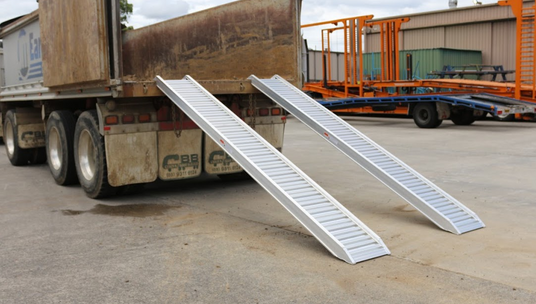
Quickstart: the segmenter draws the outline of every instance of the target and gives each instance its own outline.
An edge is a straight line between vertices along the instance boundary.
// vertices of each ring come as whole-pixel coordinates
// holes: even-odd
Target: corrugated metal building
[[[496,4],[487,4],[456,8],[408,15],[395,16],[387,18],[375,19],[373,20],[384,20],[409,17],[410,21],[402,24],[402,29],[400,35],[400,50],[438,49],[442,48],[460,50],[473,50],[482,52],[482,65],[503,65],[505,70],[515,70],[516,30],[516,20],[509,6],[500,6]],[[378,33],[373,30],[365,33],[365,53],[371,53],[380,51],[380,39]],[[312,69],[310,73],[311,78],[321,77],[317,70]],[[526,6],[533,5],[534,0],[524,0]],[[507,78],[512,81],[515,75],[511,74]],[[422,79],[427,75],[421,75]],[[444,62],[446,64],[456,64]],[[404,67],[406,63],[401,63]],[[310,69],[315,67],[310,65]],[[339,57],[343,60],[343,56]]]
[[[402,25],[400,50],[408,50],[438,48],[447,48],[465,50],[482,50],[482,64],[503,65],[505,69],[515,69],[516,20],[509,6],[500,6],[496,4],[487,4],[409,15],[391,17],[393,18],[410,17],[410,21]],[[366,33],[365,52],[372,52],[379,51],[379,33]],[[535,1],[524,1],[529,5]]]

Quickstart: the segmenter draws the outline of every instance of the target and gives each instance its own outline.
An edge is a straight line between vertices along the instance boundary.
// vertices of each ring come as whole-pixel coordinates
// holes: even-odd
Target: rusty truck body
[[[0,29],[0,37],[3,41],[3,63],[5,72],[0,99],[3,138],[9,160],[15,167],[47,162],[56,183],[65,185],[79,182],[89,197],[98,198],[118,193],[130,185],[149,183],[158,180],[176,180],[197,177],[204,171],[210,174],[239,174],[243,170],[231,159],[158,89],[153,79],[158,75],[167,79],[180,79],[189,74],[278,149],[282,148],[285,122],[284,111],[255,89],[247,78],[252,74],[267,78],[277,73],[297,86],[302,84],[301,65],[300,13],[301,0],[276,0],[270,1],[242,0],[134,30],[121,31],[119,0],[85,0],[75,1],[41,0],[37,11],[3,25]]]

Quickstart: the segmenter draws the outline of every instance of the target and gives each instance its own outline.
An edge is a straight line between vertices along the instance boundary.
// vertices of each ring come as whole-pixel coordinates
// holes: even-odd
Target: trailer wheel
[[[47,155],[45,147],[41,147],[37,148],[29,149],[29,163],[32,164],[44,164],[47,160]]]
[[[495,119],[499,121],[506,121],[508,122],[515,121],[515,114],[510,114],[504,117],[495,116]]]
[[[80,184],[88,197],[96,199],[106,197],[115,194],[116,189],[109,185],[107,173],[106,157],[103,136],[99,133],[98,126],[98,117],[95,110],[91,110],[82,113],[78,119],[75,129],[74,140],[74,155],[77,174]]]
[[[465,110],[466,109],[456,112],[452,112],[451,115],[451,119],[454,124],[459,125],[470,125],[475,122],[476,118],[474,115],[474,111],[469,109]]]
[[[73,115],[70,111],[55,111],[50,114],[47,122],[46,137],[46,147],[48,163],[50,171],[55,181],[59,185],[69,185],[78,182],[74,158],[74,143],[75,119]]]
[[[475,117],[477,121],[478,120],[485,120],[488,114],[488,112],[484,111],[483,112],[481,115]]]
[[[15,110],[9,110],[6,114],[4,122],[4,140],[7,156],[13,166],[19,166],[28,165],[30,158],[30,151],[27,149],[22,149],[18,144],[18,129],[15,123]]]
[[[413,111],[413,115],[414,121],[418,127],[423,128],[435,128],[441,125],[442,120],[438,118],[438,113],[436,107],[434,103],[418,103],[415,107]]]

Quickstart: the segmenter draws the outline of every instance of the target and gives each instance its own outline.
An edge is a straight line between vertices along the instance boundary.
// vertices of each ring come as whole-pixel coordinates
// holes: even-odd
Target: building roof
[[[477,5],[440,10],[410,14],[400,15],[389,17],[374,19],[372,21],[376,21],[403,18],[410,18],[409,22],[402,24],[402,30],[414,29],[441,26],[458,24],[457,25],[472,23],[477,23],[491,21],[515,19],[513,12],[509,6],[501,6],[496,3],[494,4]],[[532,0],[524,0],[524,2],[535,2]]]

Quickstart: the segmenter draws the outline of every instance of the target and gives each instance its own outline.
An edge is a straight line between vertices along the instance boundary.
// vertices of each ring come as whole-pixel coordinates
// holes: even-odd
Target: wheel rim
[[[428,111],[424,110],[420,110],[418,115],[420,119],[424,121],[429,119],[429,115]]]
[[[78,156],[80,169],[82,174],[86,180],[92,180],[95,174],[96,169],[95,156],[95,146],[91,135],[88,130],[83,130],[80,135],[78,147]]]
[[[49,133],[48,151],[49,159],[51,166],[56,170],[60,170],[63,159],[62,154],[62,147],[59,132],[56,127],[52,127]]]
[[[8,121],[5,126],[4,137],[4,139],[8,154],[11,156],[14,154],[15,146],[15,142],[13,128],[11,121]]]

